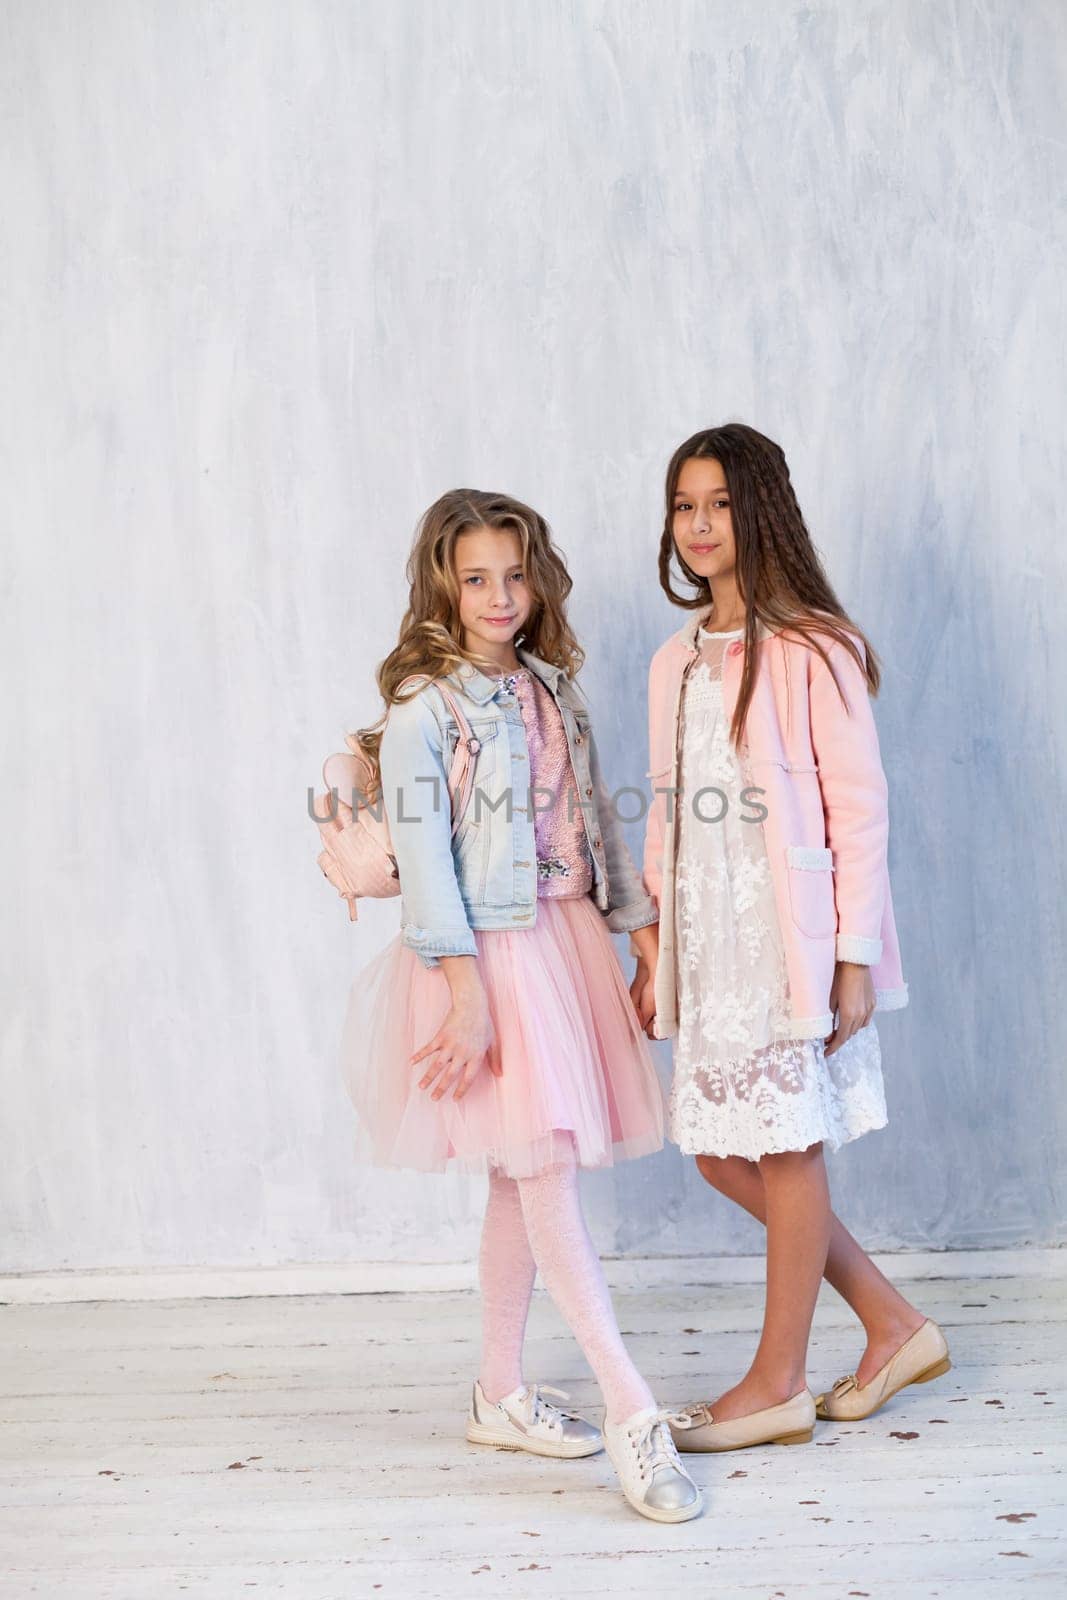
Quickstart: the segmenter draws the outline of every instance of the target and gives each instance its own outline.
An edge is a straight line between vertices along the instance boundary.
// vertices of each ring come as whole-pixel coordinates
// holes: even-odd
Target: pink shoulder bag
[[[322,770],[327,793],[315,797],[314,817],[323,846],[316,860],[322,871],[348,905],[350,920],[357,920],[357,900],[362,897],[387,898],[400,894],[399,874],[382,797],[373,809],[358,803],[369,789],[370,769],[363,753],[343,752],[327,756]],[[452,809],[452,831],[454,835],[469,802],[479,745],[454,694],[439,680],[434,680],[457,724],[459,735],[447,780]],[[358,801],[355,809],[341,798],[343,793]]]

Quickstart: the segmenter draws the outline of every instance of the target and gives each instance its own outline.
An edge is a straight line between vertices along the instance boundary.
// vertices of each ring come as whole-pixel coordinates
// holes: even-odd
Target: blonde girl
[[[663,1415],[623,1345],[602,1269],[582,1216],[577,1172],[653,1151],[662,1145],[663,1107],[659,1083],[612,944],[611,933],[629,932],[638,948],[652,953],[656,912],[627,850],[603,780],[589,710],[574,681],[584,656],[565,618],[570,579],[543,517],[508,495],[457,489],[442,496],[422,518],[409,561],[410,598],[397,645],[377,672],[387,719],[359,739],[375,768],[394,846],[402,897],[402,931],[354,982],[344,1039],[349,1084],[377,1164],[439,1173],[451,1164],[488,1174],[489,1192],[481,1240],[482,1352],[465,1433],[469,1441],[555,1457],[586,1456],[606,1446],[629,1504],[652,1520],[677,1523],[700,1513],[702,1496],[678,1457]],[[603,1433],[524,1378],[521,1346],[537,1270],[591,1365],[606,1402]],[[445,782],[460,730],[440,686],[455,694],[469,726],[476,763],[474,788],[454,835]]]

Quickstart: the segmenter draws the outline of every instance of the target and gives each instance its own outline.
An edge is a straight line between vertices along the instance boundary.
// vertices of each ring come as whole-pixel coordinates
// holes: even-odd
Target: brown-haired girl
[[[662,1145],[663,1107],[658,1079],[611,940],[611,932],[630,932],[636,947],[652,955],[656,912],[630,856],[601,774],[589,711],[573,680],[584,657],[564,613],[571,581],[543,517],[507,495],[457,489],[441,497],[422,518],[408,565],[410,597],[397,646],[381,665],[377,679],[388,709],[384,726],[358,737],[376,769],[400,875],[402,931],[354,981],[344,1040],[349,1083],[378,1165],[441,1172],[450,1162],[489,1174],[489,1195],[479,1257],[484,1345],[466,1429],[470,1441],[557,1457],[589,1456],[606,1446],[630,1505],[653,1521],[680,1522],[699,1514],[702,1496],[679,1460],[663,1414],[626,1352],[580,1206],[577,1170],[644,1154]],[[548,1400],[551,1390],[525,1383],[521,1356],[528,1307],[537,1270],[591,1365],[606,1401],[604,1431]],[[454,835],[445,783],[460,732],[441,685],[454,695],[469,726],[476,763],[473,789]],[[414,693],[403,684],[412,674],[424,675]]]
[[[661,587],[690,617],[654,656],[650,672],[650,773],[655,791],[646,834],[644,881],[660,912],[656,955],[641,950],[632,992],[640,1018],[654,1037],[676,1037],[668,1131],[706,1180],[767,1226],[767,1298],[761,1340],[747,1375],[715,1400],[691,1405],[671,1419],[675,1441],[685,1450],[723,1450],[760,1442],[807,1442],[816,1416],[845,1420],[868,1415],[904,1384],[928,1380],[950,1365],[943,1333],[895,1290],[831,1211],[823,1153],[887,1122],[875,1012],[906,1005],[887,868],[887,788],[869,699],[880,683],[877,659],[831,588],[802,517],[781,447],[749,426],[732,423],[698,433],[679,447],[668,466],[659,570]],[[859,1368],[816,1401],[807,1387],[806,1354],[816,1297],[823,1274],[861,1318],[868,1340]]]

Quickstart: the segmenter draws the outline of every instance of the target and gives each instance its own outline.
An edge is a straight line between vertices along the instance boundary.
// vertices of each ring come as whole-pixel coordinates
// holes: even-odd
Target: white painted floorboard
[[[605,1457],[561,1464],[467,1445],[462,1422],[478,1355],[478,1300],[464,1293],[9,1305],[0,1309],[4,1392],[0,1452],[3,1600],[149,1600],[181,1594],[226,1600],[245,1595],[299,1600],[505,1596],[693,1596],[895,1600],[1067,1594],[1064,1416],[1067,1291],[1054,1277],[923,1279],[904,1290],[946,1329],[955,1366],[941,1381],[907,1391],[876,1417],[853,1427],[819,1423],[812,1445],[688,1458],[707,1493],[705,1517],[676,1529],[643,1522],[622,1503]],[[761,1309],[761,1287],[678,1283],[667,1289],[616,1290],[615,1300],[632,1352],[667,1405],[714,1394],[741,1374],[754,1347]],[[561,1386],[599,1418],[595,1387],[570,1336],[540,1291],[531,1314],[526,1376]],[[809,1379],[816,1390],[855,1365],[862,1341],[844,1306],[827,1289],[817,1315]]]

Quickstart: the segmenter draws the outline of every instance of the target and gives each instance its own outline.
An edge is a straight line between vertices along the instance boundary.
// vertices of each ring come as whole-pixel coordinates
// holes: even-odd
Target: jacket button
[[[598,837],[594,839],[594,848],[598,850],[602,848],[602,840]]]
[[[592,786],[587,786],[585,790],[587,797],[591,797],[593,793],[593,789]]]
[[[584,743],[583,735],[579,734],[575,734],[575,744],[580,746]]]

